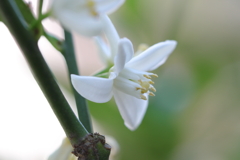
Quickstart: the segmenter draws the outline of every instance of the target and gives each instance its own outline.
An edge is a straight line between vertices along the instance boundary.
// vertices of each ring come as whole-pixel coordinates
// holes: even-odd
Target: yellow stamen
[[[154,74],[150,76],[157,78],[159,76],[156,74]]]
[[[148,90],[146,88],[142,88],[141,91],[142,94],[147,92]]]
[[[95,9],[95,2],[92,0],[88,0],[87,3],[87,7],[89,8],[90,12],[93,16],[97,16],[98,14],[96,10]]]
[[[141,94],[141,99],[146,100],[147,100],[146,96],[142,95]]]
[[[153,87],[148,88],[154,92],[156,92],[156,89]]]
[[[149,84],[154,84],[154,82],[153,81],[149,81]]]
[[[97,15],[98,17],[98,14],[94,9],[90,9],[91,14],[96,17]]]
[[[145,78],[150,79],[151,79],[151,77],[147,75],[143,75]]]
[[[90,7],[94,7],[95,5],[94,1],[90,0],[87,1],[87,6]]]
[[[150,97],[151,96],[155,96],[155,94],[151,92],[149,92]]]

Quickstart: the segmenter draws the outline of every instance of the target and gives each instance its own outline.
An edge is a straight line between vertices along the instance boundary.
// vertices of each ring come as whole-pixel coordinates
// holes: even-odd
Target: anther
[[[90,9],[92,15],[96,17],[97,15],[98,17],[98,14],[94,9]]]
[[[95,5],[94,1],[90,0],[87,1],[87,6],[90,7],[94,7]]]
[[[142,95],[141,94],[141,99],[146,100],[147,100],[146,96]]]
[[[154,82],[153,81],[149,81],[149,84],[154,84]]]
[[[151,96],[155,96],[155,94],[151,92],[147,93]]]
[[[142,88],[141,91],[142,94],[147,92],[148,90],[146,88]]]
[[[156,89],[153,87],[148,88],[154,92],[156,92]]]
[[[89,7],[90,12],[93,16],[97,16],[98,14],[96,10],[95,9],[95,2],[91,0],[88,0],[87,3],[88,9]]]
[[[159,76],[157,74],[153,74],[150,76],[157,78]]]
[[[136,90],[139,90],[143,88],[136,87]]]
[[[143,75],[145,78],[150,79],[151,79],[151,77],[147,75]]]

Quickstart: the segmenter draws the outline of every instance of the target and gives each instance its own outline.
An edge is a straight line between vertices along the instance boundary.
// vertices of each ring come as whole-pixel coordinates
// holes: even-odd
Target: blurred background
[[[166,63],[155,71],[160,76],[155,81],[157,92],[155,97],[151,97],[148,109],[141,125],[136,131],[132,132],[125,127],[114,101],[102,104],[88,102],[95,125],[101,133],[114,137],[120,147],[114,159],[121,160],[240,160],[240,41],[240,1],[234,0],[156,0],[126,0],[125,4],[116,12],[110,16],[121,37],[128,37],[133,43],[136,51],[139,44],[144,43],[151,45],[168,39],[178,41],[178,46],[169,58]],[[1,75],[0,86],[0,160],[44,160],[60,145],[64,135],[63,131],[31,74],[24,59],[5,26],[0,23],[0,42],[1,46],[0,71]],[[79,66],[82,75],[91,75],[103,66],[98,57],[94,42],[86,37],[74,36]],[[63,57],[51,47],[51,46],[43,37],[39,42],[39,46],[69,101],[74,109],[74,101],[71,94]],[[62,30],[53,20],[45,20],[44,25],[51,32],[62,38]],[[37,0],[32,1],[33,9],[36,9]]]

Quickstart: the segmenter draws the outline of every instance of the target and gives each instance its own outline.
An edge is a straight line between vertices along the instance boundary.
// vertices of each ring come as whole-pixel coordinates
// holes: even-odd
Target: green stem
[[[40,14],[42,15],[38,17],[38,19],[31,24],[30,25],[29,29],[30,28],[31,29],[35,27],[40,24],[41,24],[42,20],[43,20],[48,17],[50,16],[51,12],[48,12],[44,14]]]
[[[10,31],[25,57],[30,67],[35,78],[51,106],[53,110],[64,130],[72,145],[78,144],[82,137],[84,137],[88,132],[77,118],[71,109],[55,80],[42,55],[37,45],[37,42],[29,31],[27,26],[28,26],[20,12],[14,0],[0,0],[0,12]],[[51,132],[50,130],[47,132]]]
[[[43,0],[39,0],[38,7],[38,17],[41,17],[42,13]]]
[[[75,56],[73,41],[71,33],[67,32],[69,31],[64,30],[65,38],[64,48],[64,52],[63,54],[65,58],[67,64],[69,75],[69,76],[72,74],[79,75],[78,67],[77,64]],[[74,92],[78,113],[78,115],[80,120],[88,131],[88,132],[92,132],[92,129],[91,122],[87,105],[86,101],[81,95],[76,92],[72,85],[71,85]],[[70,79],[71,81],[71,77],[69,77]]]

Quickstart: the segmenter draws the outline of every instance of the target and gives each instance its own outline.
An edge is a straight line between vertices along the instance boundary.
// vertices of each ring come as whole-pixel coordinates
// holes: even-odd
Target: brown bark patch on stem
[[[109,156],[111,148],[112,147],[105,142],[105,138],[104,136],[99,134],[100,133],[91,133],[89,134],[88,134],[77,144],[73,146],[74,148],[75,149],[71,152],[77,157],[78,157],[78,160],[104,160],[102,159],[107,160]]]

